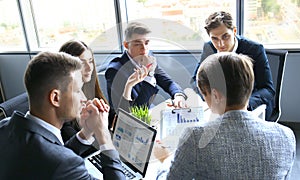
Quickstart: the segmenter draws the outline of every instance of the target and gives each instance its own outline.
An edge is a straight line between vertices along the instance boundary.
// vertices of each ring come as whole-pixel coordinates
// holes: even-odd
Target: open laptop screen
[[[151,127],[125,111],[123,109],[119,109],[118,118],[116,124],[114,128],[113,143],[115,147],[119,153],[122,160],[125,164],[129,166],[132,170],[140,172],[143,176],[145,176],[148,164],[151,154],[156,134],[156,130]]]

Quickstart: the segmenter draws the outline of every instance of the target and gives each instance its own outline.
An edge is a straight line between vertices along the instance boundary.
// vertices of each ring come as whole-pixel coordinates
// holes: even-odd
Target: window
[[[281,49],[284,46],[299,44],[300,42],[300,4],[300,0],[286,0],[282,1],[272,0],[245,0],[245,17],[244,21],[245,25],[245,36],[249,38],[270,46],[273,45],[280,46]]]
[[[138,21],[148,25],[152,32],[150,35],[152,38],[150,45],[152,50],[180,50],[184,49],[193,50],[197,50],[202,49],[204,42],[208,40],[207,34],[203,27],[206,17],[215,11],[222,10],[231,12],[234,18],[236,17],[235,11],[236,7],[236,0],[225,0],[221,1],[217,0],[126,0],[124,11],[125,9],[127,12],[127,20],[123,19],[123,22],[130,21]]]
[[[138,21],[147,24],[152,31],[150,47],[153,50],[201,50],[205,41],[209,40],[206,32],[204,29],[205,20],[212,12],[223,10],[231,13],[235,21],[240,15],[236,15],[237,1],[244,5],[244,9],[240,10],[243,23],[241,29],[244,36],[248,38],[261,43],[270,48],[298,48],[300,43],[300,0],[221,0],[121,0],[117,1],[109,0],[51,0],[0,0],[0,43],[1,51],[24,51],[28,50],[26,44],[27,39],[30,51],[39,51],[45,49],[53,49],[57,50],[63,43],[71,39],[79,39],[87,43],[96,52],[121,52],[119,37],[125,32],[120,32],[117,23],[115,2],[120,2],[121,11],[117,12],[121,19],[121,27],[122,31],[126,28],[127,23],[131,21]],[[21,10],[25,26],[26,34],[26,40],[24,34],[17,2],[21,3]]]
[[[29,30],[31,37],[30,45],[35,48],[32,49],[54,48],[58,49],[63,43],[71,39],[78,39],[83,41],[89,45],[95,51],[111,51],[119,48],[117,30],[115,26],[116,22],[114,6],[114,2],[110,0],[65,0],[31,0],[30,6],[23,4],[27,9],[24,10],[28,12],[26,17],[29,23],[32,18],[32,22],[31,26],[35,29]]]
[[[26,51],[25,37],[24,36],[18,10],[17,1],[7,0],[0,0],[0,10],[1,8],[0,15],[0,47],[1,51]]]

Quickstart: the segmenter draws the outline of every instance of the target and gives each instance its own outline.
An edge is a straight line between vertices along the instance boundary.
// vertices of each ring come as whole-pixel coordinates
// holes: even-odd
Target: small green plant
[[[148,106],[144,105],[140,106],[132,106],[130,109],[131,113],[136,117],[142,121],[148,124],[149,125],[150,125],[151,119],[151,114],[150,116]]]

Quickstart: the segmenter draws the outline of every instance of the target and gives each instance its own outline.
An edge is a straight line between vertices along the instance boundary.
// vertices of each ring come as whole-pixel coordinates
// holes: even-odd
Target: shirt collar
[[[40,125],[52,133],[58,138],[62,145],[64,145],[64,144],[61,134],[61,130],[52,125],[37,117],[33,115],[31,115],[29,111],[28,111],[25,116],[25,117],[30,119],[36,123]]]
[[[234,47],[232,51],[233,52],[235,52],[235,54],[238,47],[238,40],[235,36],[235,38],[234,41],[235,39]],[[217,52],[219,52],[218,49]]]
[[[139,64],[135,61],[132,59],[127,50],[125,51],[129,59],[133,65],[137,68],[139,68]]]
[[[235,36],[235,42],[234,47],[232,51],[232,52],[236,52],[236,51],[238,47],[238,40]]]

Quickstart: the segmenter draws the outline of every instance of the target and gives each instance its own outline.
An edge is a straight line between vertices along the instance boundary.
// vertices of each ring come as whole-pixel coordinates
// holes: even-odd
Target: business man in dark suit
[[[93,141],[93,135],[95,136],[100,146],[101,154],[101,160],[104,179],[125,179],[118,153],[113,146],[108,129],[108,116],[109,106],[105,104],[103,100],[96,99],[87,101],[82,91],[81,61],[73,56],[63,53],[41,52],[30,61],[27,67],[24,80],[28,95],[30,104],[30,109],[25,115],[19,112],[14,112],[11,118],[4,119],[0,123],[0,179],[90,179],[103,178],[101,177],[92,177],[85,167],[84,161],[79,155],[85,151]],[[83,128],[68,141],[64,145],[60,131],[63,123],[74,119],[80,119],[80,123]]]
[[[139,106],[144,105],[150,106],[154,97],[158,91],[157,85],[159,86],[173,98],[174,106],[180,107],[184,106],[185,99],[187,98],[179,85],[175,83],[165,71],[157,65],[156,60],[153,56],[149,56],[148,46],[149,42],[148,34],[151,32],[146,25],[136,22],[128,24],[128,25],[125,31],[125,40],[123,44],[126,49],[122,56],[114,59],[110,62],[105,73],[109,103],[111,108],[114,108],[115,112],[118,109],[120,101],[123,97],[124,88],[129,76],[133,74],[135,70],[145,66],[147,67],[149,72],[147,77],[141,82],[135,85],[132,89],[131,96],[124,98],[128,101],[126,111],[131,106],[135,105]]]
[[[264,47],[258,43],[236,35],[237,30],[233,23],[232,15],[226,12],[221,11],[212,13],[205,21],[206,24],[205,28],[211,40],[204,44],[203,50],[200,61],[194,73],[193,80],[195,85],[197,71],[201,63],[210,55],[219,52],[234,52],[238,54],[243,54],[250,57],[255,61],[253,62],[254,66],[253,68],[255,75],[255,82],[254,86],[249,102],[247,109],[249,110],[253,110],[262,104],[267,104],[266,113],[266,121],[272,113],[273,105],[274,105],[273,100],[275,93],[270,69],[269,64]]]

